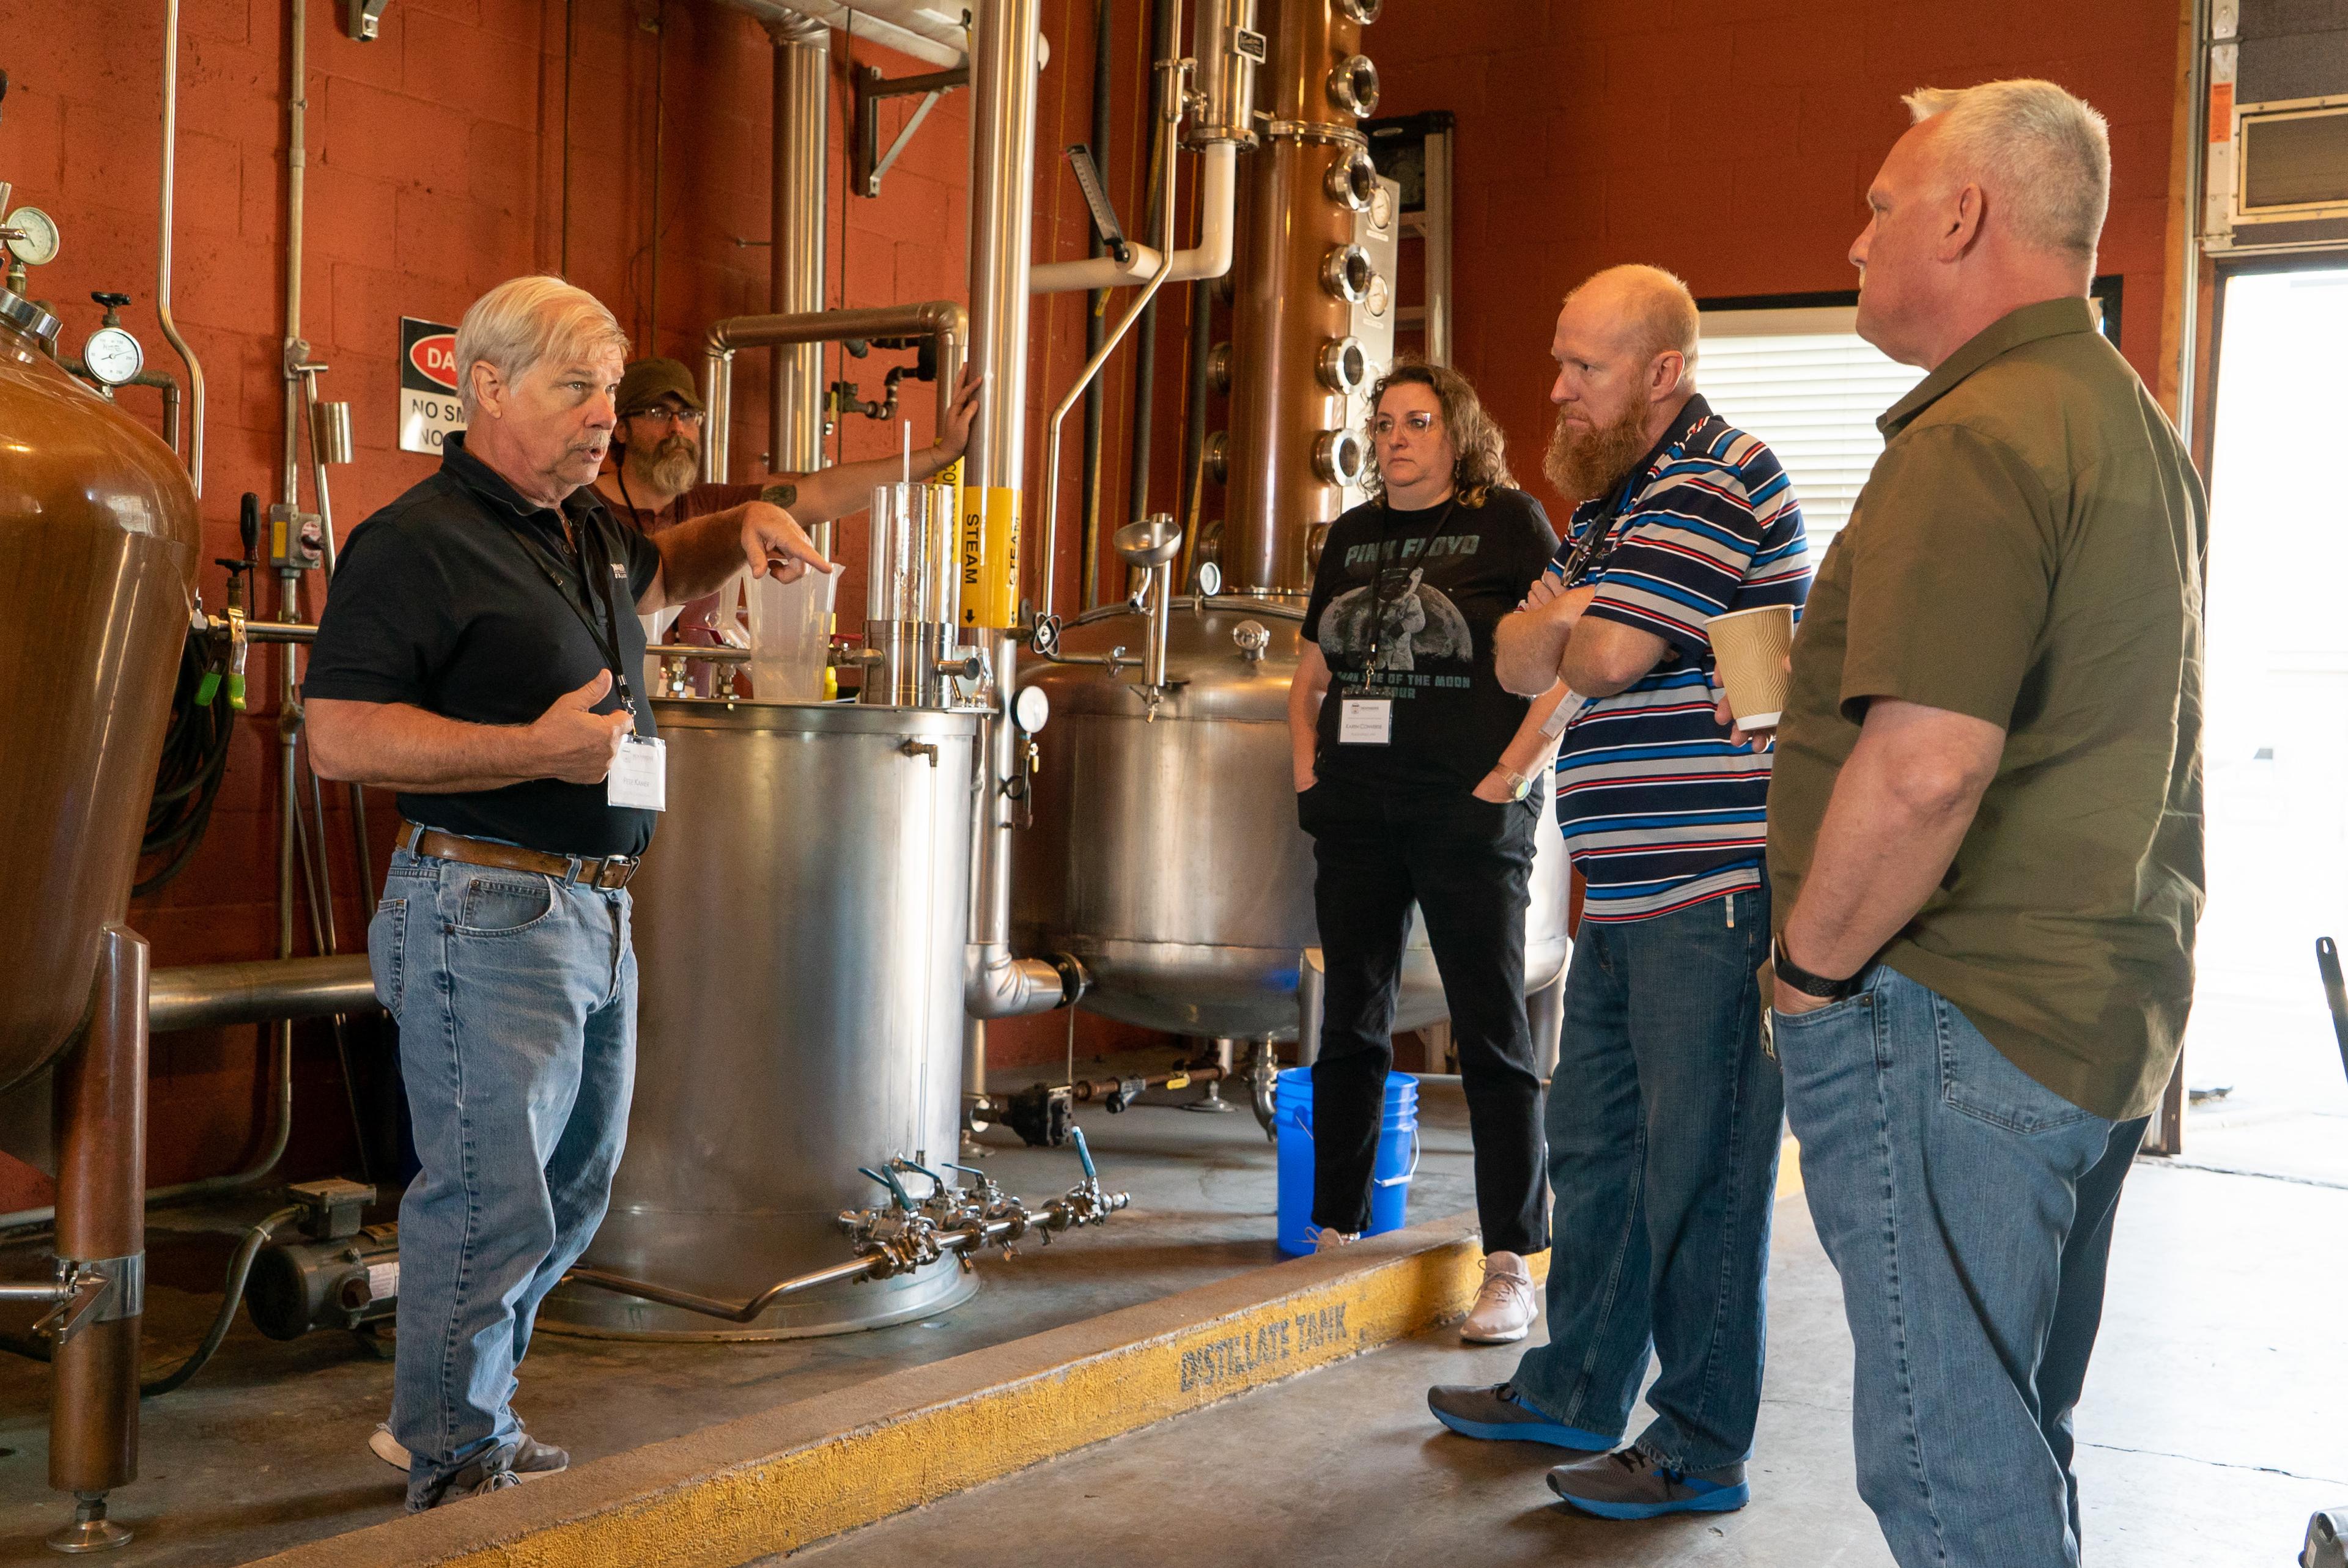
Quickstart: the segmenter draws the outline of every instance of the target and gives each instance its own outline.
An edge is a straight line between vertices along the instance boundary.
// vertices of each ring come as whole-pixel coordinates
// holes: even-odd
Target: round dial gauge
[[[84,344],[81,355],[83,365],[92,378],[108,386],[121,386],[138,376],[143,365],[143,352],[136,337],[120,326],[103,326],[95,331]]]
[[[56,258],[60,247],[60,236],[56,223],[46,213],[36,208],[27,206],[15,209],[0,225],[17,233],[5,241],[7,251],[26,266],[46,265]]]
[[[1368,314],[1374,319],[1383,319],[1387,313],[1391,304],[1392,295],[1391,287],[1384,277],[1375,278],[1366,292],[1365,304]]]
[[[1014,722],[1023,732],[1033,734],[1040,732],[1047,723],[1049,716],[1049,701],[1047,692],[1039,686],[1021,687],[1013,697],[1013,715]]]
[[[1376,230],[1384,231],[1392,227],[1395,216],[1393,193],[1382,182],[1376,188],[1371,198],[1369,208],[1370,221]]]

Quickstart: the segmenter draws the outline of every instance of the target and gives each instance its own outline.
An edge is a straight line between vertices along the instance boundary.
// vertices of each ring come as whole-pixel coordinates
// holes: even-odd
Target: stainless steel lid
[[[0,289],[0,321],[46,343],[53,341],[61,330],[61,321],[46,309],[5,289]]]

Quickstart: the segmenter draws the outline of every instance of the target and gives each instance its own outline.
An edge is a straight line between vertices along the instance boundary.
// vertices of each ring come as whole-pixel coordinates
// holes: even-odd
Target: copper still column
[[[1270,117],[1262,149],[1245,162],[1240,200],[1243,219],[1235,299],[1227,511],[1221,562],[1226,592],[1302,594],[1310,584],[1308,545],[1340,511],[1340,487],[1358,480],[1365,453],[1358,435],[1344,430],[1345,395],[1319,369],[1325,350],[1348,336],[1353,304],[1368,287],[1367,260],[1354,243],[1355,219],[1375,182],[1359,122],[1376,103],[1375,70],[1360,51],[1362,26],[1376,18],[1383,0],[1267,0],[1262,24],[1272,46],[1258,94]]]

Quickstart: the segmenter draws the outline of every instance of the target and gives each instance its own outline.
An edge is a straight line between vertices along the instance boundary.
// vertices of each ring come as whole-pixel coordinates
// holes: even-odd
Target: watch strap
[[[1858,975],[1830,980],[1804,969],[1790,959],[1781,933],[1775,940],[1773,951],[1773,971],[1776,979],[1807,996],[1824,1000],[1840,1000],[1857,989]]]

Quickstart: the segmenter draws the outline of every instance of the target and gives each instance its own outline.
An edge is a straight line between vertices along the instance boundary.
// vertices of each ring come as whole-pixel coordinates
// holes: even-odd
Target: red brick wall
[[[2124,353],[2154,384],[2165,290],[2171,127],[2178,69],[2176,5],[2165,0],[1977,0],[1964,5],[1914,0],[1473,0],[1459,5],[1394,0],[1365,40],[1383,76],[1382,114],[1449,108],[1457,118],[1455,359],[1511,436],[1519,477],[1556,507],[1537,464],[1550,425],[1549,340],[1561,294],[1591,272],[1623,261],[1651,262],[1680,273],[1698,298],[1849,290],[1857,285],[1846,251],[1863,223],[1863,191],[1907,121],[1901,93],[2018,76],[2050,77],[2087,98],[2111,123],[2115,189],[2097,271],[2124,275]]]
[[[2175,42],[2173,7],[2054,0],[1838,6],[1766,0],[1391,0],[1366,46],[1384,71],[1387,112],[1447,108],[1458,115],[1457,354],[1529,460],[1545,437],[1548,326],[1563,289],[1599,265],[1642,259],[1680,271],[1700,296],[1845,288],[1864,183],[1903,123],[1900,91],[2020,73],[2054,75],[2084,93],[2113,119],[2116,184],[2103,270],[2127,275],[2127,351],[2143,370],[2156,354]],[[607,301],[636,338],[686,357],[709,320],[766,307],[767,251],[733,241],[767,235],[771,55],[756,25],[712,4],[667,4],[659,313],[652,322],[648,251],[656,37],[637,25],[653,0],[576,0],[569,121],[569,224],[563,222],[564,27],[560,0],[396,0],[374,44],[348,40],[333,0],[309,0],[309,159],[304,325],[332,395],[353,403],[358,460],[332,475],[337,521],[346,528],[431,470],[430,460],[394,450],[398,316],[454,320],[483,287],[524,271],[562,269]],[[206,559],[234,553],[237,497],[249,488],[274,500],[280,445],[284,13],[277,0],[186,0],[183,24],[176,313],[209,377]],[[37,20],[42,48],[7,61],[15,83],[0,115],[0,175],[64,226],[62,258],[36,274],[34,293],[62,305],[71,347],[95,321],[89,289],[126,289],[152,366],[177,371],[151,316],[160,23],[149,6],[49,6],[4,0],[0,20]],[[835,84],[829,289],[838,304],[961,295],[964,263],[968,94],[949,94],[871,201],[844,196],[847,97]],[[256,655],[255,694],[205,846],[186,877],[133,912],[163,966],[260,956],[273,951],[275,747],[271,656]],[[160,1183],[230,1168],[256,1152],[261,1106],[253,1030],[159,1039],[151,1173]],[[1045,0],[1052,61],[1040,87],[1036,202],[1039,260],[1083,254],[1086,220],[1059,149],[1089,138],[1092,5]],[[1027,516],[1041,518],[1043,421],[1082,361],[1082,297],[1035,302]],[[1137,152],[1145,85],[1138,5],[1118,5],[1110,185],[1129,230],[1140,226]],[[348,1165],[340,1080],[324,1032],[303,1032],[295,1169]],[[1169,291],[1160,320],[1152,506],[1175,504],[1189,291]],[[1124,522],[1131,360],[1109,365],[1104,526]],[[765,447],[764,368],[747,355],[737,374],[737,473]],[[1061,1050],[1065,1020],[1048,1017],[993,1027],[997,1061],[1045,1061]],[[1070,416],[1063,484],[1062,580],[1076,572],[1081,413]],[[346,850],[337,865],[337,924],[349,945],[364,923]],[[0,1210],[43,1200],[46,1183],[0,1159]],[[849,457],[894,451],[894,428],[851,420],[841,441]],[[897,73],[925,67],[834,35],[834,51]],[[1081,1045],[1132,1037],[1086,1015]],[[905,398],[918,441],[929,438],[926,397]],[[878,392],[877,358],[845,372]],[[205,566],[206,602],[221,601],[221,572]],[[153,394],[132,390],[125,405],[151,418]],[[862,554],[852,527],[841,540],[853,571]]]

